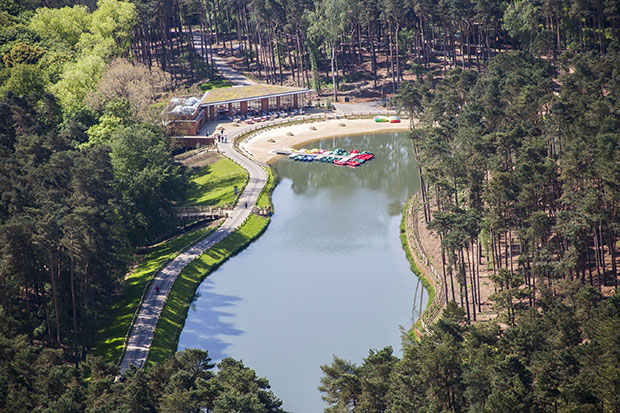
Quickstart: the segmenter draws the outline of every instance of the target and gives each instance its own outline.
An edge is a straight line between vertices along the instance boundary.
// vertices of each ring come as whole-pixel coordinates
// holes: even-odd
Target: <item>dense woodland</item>
[[[67,365],[61,351],[50,349],[41,350],[30,346],[22,336],[14,341],[0,336],[0,378],[0,410],[8,412],[141,412],[201,412],[214,413],[247,412],[281,413],[281,401],[271,392],[267,379],[258,377],[253,370],[244,366],[241,362],[226,358],[217,364],[217,372],[206,351],[188,350],[178,353],[165,362],[148,369],[132,369],[126,372],[122,379],[117,379],[117,369],[112,365],[90,356],[77,369]]]
[[[248,1],[226,0],[176,0],[167,2],[149,1],[135,2],[142,24],[136,28],[131,48],[133,54],[143,63],[167,68],[175,76],[194,76],[197,70],[209,73],[215,49],[225,48],[229,54],[242,57],[244,67],[266,82],[279,83],[289,82],[319,90],[323,87],[323,79],[331,79],[329,87],[339,89],[338,83],[363,79],[373,80],[375,90],[378,82],[389,81],[388,91],[394,92],[406,75],[423,77],[431,71],[457,68],[484,70],[493,56],[512,50],[526,50],[555,60],[566,51],[578,53],[593,51],[600,55],[605,55],[610,44],[620,39],[620,5],[612,0],[594,2],[553,0],[512,2],[476,0],[472,1],[334,0],[258,0]],[[200,55],[190,46],[192,37],[197,28],[199,42],[207,53]]]
[[[177,226],[170,208],[185,195],[188,180],[172,160],[169,142],[158,123],[159,102],[168,90],[215,78],[213,55],[218,52],[263,81],[312,87],[330,95],[365,80],[369,97],[393,93],[395,105],[418,120],[411,133],[420,168],[422,210],[429,227],[442,239],[445,298],[451,302],[442,319],[419,339],[409,342],[400,361],[387,349],[371,351],[360,367],[337,358],[324,371],[321,387],[332,412],[485,411],[620,411],[618,361],[620,348],[620,305],[616,296],[620,193],[619,35],[620,4],[614,1],[421,2],[389,1],[130,1],[108,0],[77,2],[0,0],[0,397],[0,410],[87,411],[149,411],[177,409],[181,411],[280,411],[280,403],[268,389],[268,382],[234,360],[224,360],[216,375],[205,352],[188,351],[152,368],[131,372],[116,382],[116,367],[88,355],[98,325],[122,283],[135,249],[166,237]],[[473,326],[480,303],[480,271],[491,271],[498,322]]]
[[[411,135],[420,165],[424,215],[429,227],[442,238],[445,301],[455,300],[466,309],[468,319],[475,320],[479,307],[480,271],[491,268],[497,288],[494,298],[499,309],[508,311],[506,322],[513,324],[519,309],[536,306],[538,291],[543,285],[553,290],[557,280],[576,279],[607,294],[618,287],[617,255],[620,205],[620,139],[620,114],[618,110],[620,56],[614,44],[603,58],[592,54],[565,57],[556,65],[523,52],[498,55],[489,65],[485,75],[459,70],[452,72],[433,89],[425,83],[407,83],[400,89],[398,99],[406,110],[420,120]]]
[[[8,335],[25,334],[30,341],[67,350],[76,362],[84,357],[95,337],[96,328],[110,302],[110,298],[121,286],[131,255],[137,247],[151,243],[175,230],[176,222],[171,210],[172,203],[184,195],[187,180],[173,162],[167,137],[148,115],[148,109],[168,82],[165,72],[131,64],[125,59],[132,26],[136,18],[135,8],[130,3],[104,0],[91,12],[84,5],[54,9],[41,8],[14,15],[4,12],[2,55],[0,117],[0,249],[0,302],[2,318]]]
[[[618,329],[620,325],[620,302],[617,295],[600,303],[597,290],[572,282],[565,285],[565,293],[558,297],[546,289],[539,301],[539,307],[522,315],[515,326],[502,329],[496,325],[488,326],[467,323],[464,310],[450,303],[442,318],[418,341],[413,341],[406,346],[401,359],[394,356],[392,348],[371,351],[360,365],[335,357],[332,365],[324,365],[320,388],[324,399],[330,406],[325,412],[508,412],[613,412],[619,409],[618,388],[620,373],[618,365]]]

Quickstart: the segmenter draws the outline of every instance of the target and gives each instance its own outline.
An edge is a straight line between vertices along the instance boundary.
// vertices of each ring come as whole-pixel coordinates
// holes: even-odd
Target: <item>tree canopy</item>
[[[359,366],[335,356],[332,364],[323,366],[320,390],[331,412],[550,411],[618,411],[618,334],[620,323],[617,258],[620,223],[619,8],[615,1],[585,2],[576,0],[493,2],[486,1],[310,0],[182,0],[3,1],[0,7],[0,408],[12,411],[283,411],[267,382],[237,360],[222,359],[216,372],[205,351],[189,350],[147,370],[132,370],[116,381],[116,368],[88,355],[98,323],[123,284],[131,255],[137,248],[167,236],[177,225],[171,209],[183,196],[188,181],[172,159],[168,138],[149,111],[167,89],[215,77],[214,52],[234,56],[231,62],[267,83],[294,84],[335,95],[366,85],[368,97],[383,98],[392,93],[396,106],[417,120],[409,133],[419,165],[422,206],[427,227],[440,238],[446,308],[443,316],[418,340],[409,342],[401,359],[389,348],[371,350]],[[481,314],[481,271],[487,270],[494,285],[492,297],[499,320],[483,325],[470,324]]]

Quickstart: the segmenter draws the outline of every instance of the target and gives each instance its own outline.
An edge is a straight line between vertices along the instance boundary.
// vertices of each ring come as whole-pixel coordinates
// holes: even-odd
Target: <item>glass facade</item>
[[[288,96],[284,96],[280,97],[280,107],[283,109],[288,109],[293,107],[294,99],[293,95],[286,95]]]

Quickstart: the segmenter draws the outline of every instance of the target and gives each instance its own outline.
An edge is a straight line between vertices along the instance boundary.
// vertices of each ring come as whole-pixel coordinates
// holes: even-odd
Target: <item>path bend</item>
[[[217,230],[184,251],[171,261],[159,272],[155,276],[142,302],[138,313],[131,328],[131,332],[126,343],[126,349],[120,364],[122,374],[133,365],[139,368],[144,366],[151,346],[155,329],[169,293],[177,277],[183,268],[203,253],[238,229],[249,216],[268,179],[268,175],[264,168],[254,161],[249,159],[237,151],[231,143],[219,143],[218,148],[222,154],[234,161],[248,171],[249,180],[231,214]],[[229,141],[234,142],[234,137],[230,136]]]

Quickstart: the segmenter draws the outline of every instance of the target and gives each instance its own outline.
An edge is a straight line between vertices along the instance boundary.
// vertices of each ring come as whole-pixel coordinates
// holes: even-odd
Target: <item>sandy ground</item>
[[[490,278],[491,272],[487,268],[487,259],[483,249],[483,254],[480,266],[480,306],[476,305],[476,321],[486,321],[496,318],[497,312],[493,307],[493,303],[489,298],[495,291],[494,285]],[[442,267],[441,254],[441,243],[439,237],[427,229],[424,219],[424,215],[421,211],[418,215],[418,221],[417,225],[420,238],[420,242],[432,264],[437,270],[441,271]],[[459,287],[455,279],[455,294],[457,303],[460,305]],[[451,299],[451,284],[448,277],[449,298]],[[471,291],[471,287],[468,276],[468,290]],[[440,293],[445,294],[445,290]],[[472,310],[472,318],[473,316],[473,308]],[[471,292],[470,293],[470,301],[471,299]]]
[[[399,124],[383,123],[378,123],[371,119],[335,119],[287,126],[285,125],[274,129],[270,129],[259,133],[250,139],[241,143],[241,147],[252,154],[258,161],[270,162],[280,155],[272,154],[272,150],[288,148],[325,138],[346,135],[362,134],[372,132],[378,132],[401,131],[409,129],[409,120],[403,119]]]

